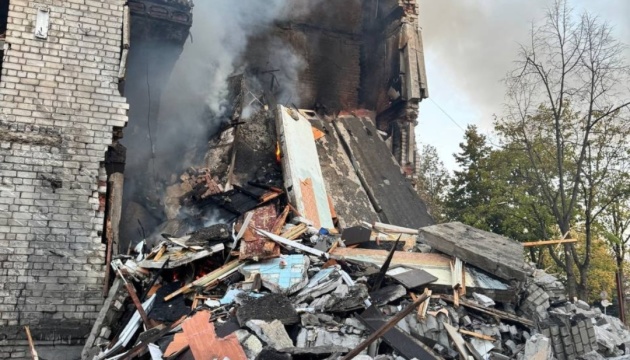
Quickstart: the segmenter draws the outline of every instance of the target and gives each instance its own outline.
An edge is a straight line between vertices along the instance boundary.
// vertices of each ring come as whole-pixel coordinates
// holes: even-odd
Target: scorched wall
[[[118,75],[121,49],[124,0],[43,0],[37,1],[11,0],[0,84],[0,358],[26,358],[24,325],[30,325],[35,341],[43,346],[40,356],[46,345],[79,342],[86,336],[103,300],[104,253],[105,247],[101,239],[106,175],[102,163],[114,129],[125,125],[128,105],[118,90]]]

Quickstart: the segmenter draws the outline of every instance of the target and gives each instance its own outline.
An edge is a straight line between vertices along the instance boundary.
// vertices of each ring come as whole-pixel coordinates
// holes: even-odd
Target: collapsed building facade
[[[82,344],[97,316],[113,277],[108,268],[112,257],[125,252],[132,239],[120,236],[121,220],[139,218],[120,215],[132,193],[123,182],[125,167],[139,169],[128,162],[149,163],[156,153],[135,149],[123,139],[151,137],[151,122],[170,109],[163,95],[168,89],[169,76],[187,43],[194,41],[189,33],[194,13],[191,1],[103,1],[77,0],[72,2],[11,0],[0,5],[0,21],[2,52],[0,87],[0,241],[2,245],[0,252],[0,357],[26,358],[27,341],[22,326],[29,325],[33,337],[41,347]],[[315,110],[304,115],[321,122],[320,129],[334,140],[317,148],[330,198],[337,201],[335,217],[346,227],[360,220],[379,220],[410,227],[426,226],[432,222],[406,178],[413,178],[417,156],[414,132],[420,100],[428,96],[417,4],[409,0],[358,0],[345,3],[342,11],[331,11],[331,1],[318,1],[306,11],[293,9],[250,36],[246,50],[240,54],[242,85],[230,88],[230,95],[240,99],[241,108],[223,112],[221,124],[238,128],[245,109],[260,97],[268,99],[260,106],[273,109],[278,102],[295,109],[304,108]],[[301,57],[301,63],[292,78],[297,96],[282,97],[284,73],[270,61],[269,49],[280,40]],[[323,119],[349,119],[339,130]],[[157,43],[163,52],[159,58],[147,56]],[[393,197],[382,189],[386,184],[399,193]],[[229,178],[220,185],[232,187],[240,182]],[[408,208],[396,209],[396,204],[407,204]],[[251,163],[231,167],[246,169]],[[149,99],[138,95],[145,90]]]
[[[2,51],[0,99],[0,358],[51,358],[61,348],[61,359],[209,359],[317,359],[360,356],[364,359],[553,359],[597,359],[630,353],[630,332],[619,320],[578,301],[569,301],[560,280],[525,263],[523,244],[458,223],[435,225],[413,187],[417,156],[414,136],[420,101],[428,96],[417,5],[413,0],[351,0],[341,7],[332,0],[248,2],[171,0],[36,1],[10,0],[0,12]]]

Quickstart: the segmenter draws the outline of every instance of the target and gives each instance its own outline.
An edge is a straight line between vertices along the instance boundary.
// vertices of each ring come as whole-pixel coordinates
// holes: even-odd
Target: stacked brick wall
[[[36,340],[40,345],[81,342],[86,336],[103,302],[104,255],[105,247],[101,240],[104,220],[99,197],[105,189],[98,187],[99,180],[104,182],[102,163],[114,129],[126,125],[128,104],[118,91],[118,80],[124,0],[10,0],[7,35],[0,84],[0,358],[26,358],[23,325],[29,325]],[[47,40],[34,37],[38,9],[47,9],[51,18]]]

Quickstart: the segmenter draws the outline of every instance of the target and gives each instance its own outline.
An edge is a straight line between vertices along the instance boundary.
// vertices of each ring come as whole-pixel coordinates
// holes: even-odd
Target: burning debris
[[[211,166],[190,169],[180,176],[164,205],[172,209],[171,223],[187,219],[188,226],[165,227],[136,246],[134,254],[114,256],[110,269],[117,277],[82,354],[84,359],[338,359],[512,359],[593,359],[624,354],[630,341],[630,332],[617,320],[580,302],[572,303],[565,298],[563,285],[555,278],[524,263],[522,244],[458,223],[409,228],[396,225],[395,209],[388,203],[388,216],[394,225],[373,220],[338,226],[340,218],[350,219],[347,208],[335,209],[335,198],[328,195],[329,173],[321,170],[319,144],[355,134],[316,132],[311,129],[324,122],[332,130],[342,128],[345,118],[332,118],[301,110],[278,106],[274,112],[263,106],[249,120],[225,130],[216,140],[225,146],[211,146],[205,158],[219,159]],[[203,217],[210,212],[221,212],[219,224],[204,225]],[[383,141],[376,132],[374,141]]]

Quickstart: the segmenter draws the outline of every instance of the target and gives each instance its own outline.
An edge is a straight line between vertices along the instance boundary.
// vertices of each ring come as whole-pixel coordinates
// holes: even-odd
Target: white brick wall
[[[128,104],[119,94],[117,77],[120,58],[123,10],[124,0],[10,0],[6,47],[0,83],[0,358],[26,356],[11,346],[23,343],[23,325],[30,325],[35,337],[43,341],[76,338],[87,334],[102,302],[102,283],[104,275],[104,247],[99,234],[103,227],[103,213],[97,189],[99,168],[112,137],[113,127],[122,127],[126,124]],[[37,10],[44,6],[50,10],[50,29],[46,40],[35,39],[34,32]]]

